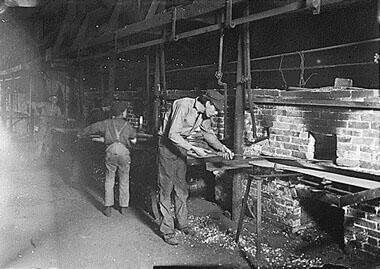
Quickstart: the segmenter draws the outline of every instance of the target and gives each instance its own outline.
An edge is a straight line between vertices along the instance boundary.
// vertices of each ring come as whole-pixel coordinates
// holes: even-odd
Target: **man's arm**
[[[101,122],[97,122],[90,125],[78,133],[79,138],[80,137],[87,136],[93,134],[100,133],[104,134],[106,130],[106,126],[105,121],[99,121]]]
[[[208,119],[202,122],[201,127],[202,132],[205,140],[209,145],[215,149],[224,153],[226,153],[226,156],[223,156],[224,158],[229,159],[233,159],[234,154],[231,150],[227,148],[224,144],[222,144],[216,136],[211,127],[211,121],[212,120]]]

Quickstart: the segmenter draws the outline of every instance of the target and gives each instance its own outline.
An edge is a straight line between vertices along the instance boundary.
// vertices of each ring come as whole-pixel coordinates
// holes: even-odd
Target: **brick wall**
[[[365,251],[376,255],[380,255],[380,205],[378,201],[372,201],[372,202],[360,205],[350,206],[345,207],[346,225],[349,229],[346,233],[346,242],[354,247],[356,247]]]
[[[263,127],[270,126],[270,140],[246,149],[246,151],[256,151],[272,155],[288,156],[306,159],[315,158],[316,146],[326,145],[324,142],[317,144],[316,137],[336,137],[336,165],[367,170],[380,170],[380,110],[370,109],[358,109],[349,107],[351,103],[347,103],[347,107],[329,107],[329,103],[336,101],[346,101],[365,106],[380,102],[379,90],[358,89],[358,88],[343,89],[323,88],[323,89],[295,91],[290,92],[275,90],[254,90],[254,95],[258,101],[255,111],[259,133],[263,132]],[[246,112],[246,127],[245,134],[248,139],[252,139],[251,120],[248,112]],[[284,105],[283,102],[292,102],[293,100],[304,105]],[[304,104],[317,102],[326,104],[326,106],[313,106]],[[277,104],[270,104],[260,103],[264,98]]]

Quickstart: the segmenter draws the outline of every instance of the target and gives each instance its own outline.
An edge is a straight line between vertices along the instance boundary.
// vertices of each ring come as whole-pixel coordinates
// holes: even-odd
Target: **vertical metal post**
[[[4,86],[4,79],[1,79],[0,84],[0,100],[1,112],[2,124],[4,128],[6,124],[5,116],[6,106],[6,98]]]
[[[242,74],[243,59],[242,42],[242,35],[240,31],[238,42],[237,77],[236,76],[237,83],[235,96],[236,98],[235,102],[235,106],[234,145],[234,151],[237,155],[242,157],[243,151],[242,144],[243,146],[243,138],[244,116],[243,102],[244,98],[244,90],[241,82]],[[238,220],[241,207],[241,200],[242,189],[241,182],[242,176],[241,172],[236,172],[233,177],[232,204],[232,220]]]
[[[32,115],[32,96],[33,78],[32,73],[33,72],[29,71],[29,102],[28,106],[29,114],[29,129],[30,135],[33,135],[34,127],[34,121]]]
[[[257,264],[257,268],[260,268],[261,264],[261,243],[262,239],[261,228],[262,206],[262,183],[263,179],[261,178],[257,180],[257,204],[256,223],[257,236],[256,247],[256,254]]]
[[[165,92],[166,90],[166,77],[165,68],[166,70],[165,63],[165,51],[164,46],[162,43],[160,46],[160,73],[162,81],[162,84],[161,91]]]
[[[154,91],[154,96],[153,115],[154,127],[153,134],[157,134],[159,126],[159,107],[160,99],[159,101],[160,93],[161,82],[160,77],[160,47],[158,46],[156,47],[155,56],[155,78],[154,80],[155,84]]]
[[[145,100],[147,100],[147,103],[145,104],[147,109],[147,126],[151,126],[152,118],[151,94],[150,79],[150,59],[149,50],[146,56],[145,54],[146,64],[146,95]]]
[[[10,107],[9,116],[10,114],[9,123],[9,131],[12,132],[13,130],[13,115],[14,99],[15,83],[15,79],[13,75],[12,74],[11,81],[11,86],[12,84],[9,95],[10,101]]]
[[[84,94],[84,86],[83,79],[84,73],[83,68],[84,67],[80,66],[79,76],[78,87],[78,95],[79,99],[78,104],[78,110],[80,117],[81,120],[84,121],[84,116],[83,118],[84,110],[84,102],[83,98]]]
[[[113,53],[111,57],[111,62],[109,72],[108,90],[107,97],[108,95],[108,99],[113,99],[109,97],[112,97],[115,89],[116,71],[116,53]]]
[[[247,202],[251,186],[252,180],[251,176],[249,176],[247,180],[247,183],[245,192],[242,204],[242,208],[240,214],[237,230],[236,236],[235,238],[235,242],[238,243],[242,227],[244,215],[245,215],[245,211],[247,204]]]

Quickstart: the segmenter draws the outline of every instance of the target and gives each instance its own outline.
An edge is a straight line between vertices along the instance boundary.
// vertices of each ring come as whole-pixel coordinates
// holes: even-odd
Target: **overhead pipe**
[[[215,74],[215,76],[217,80],[218,85],[223,87],[224,91],[224,122],[226,125],[227,121],[227,113],[228,97],[227,93],[228,87],[227,83],[222,81],[223,75],[222,69],[223,59],[223,54],[224,34],[224,29],[222,28],[220,35],[219,49],[219,53],[218,70]],[[227,136],[227,132],[226,127],[224,133],[224,138],[228,137]],[[223,21],[223,17],[222,15],[222,19]]]
[[[250,47],[250,38],[249,23],[244,25],[244,38],[243,36],[244,42],[244,71],[245,75],[242,79],[242,83],[245,85],[245,89],[248,93],[248,97],[249,107],[251,117],[252,125],[252,130],[254,141],[247,142],[250,144],[253,144],[269,139],[269,128],[266,128],[266,135],[261,137],[257,136],[256,120],[254,110],[253,99],[252,88],[251,84],[252,84],[251,70]],[[249,16],[249,5],[246,6],[245,12],[245,16]]]

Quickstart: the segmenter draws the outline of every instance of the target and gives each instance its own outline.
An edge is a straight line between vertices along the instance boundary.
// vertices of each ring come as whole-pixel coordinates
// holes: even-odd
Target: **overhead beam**
[[[62,44],[64,40],[65,35],[69,30],[72,23],[75,19],[76,11],[76,6],[74,2],[70,2],[69,0],[68,5],[68,9],[65,16],[64,20],[60,28],[60,30],[53,48],[53,53],[55,53],[58,51]]]
[[[153,16],[156,12],[160,4],[160,0],[152,0],[152,2],[150,6],[146,16],[145,15],[145,20],[152,18]]]
[[[121,11],[126,8],[126,0],[117,0],[115,4],[114,9],[111,16],[106,28],[106,31],[104,32],[110,32],[115,31],[118,26],[119,18]]]
[[[82,44],[80,48],[82,49],[96,45],[112,41],[116,33],[119,38],[123,38],[137,33],[166,25],[172,22],[173,15],[172,12],[167,12],[158,15],[154,15],[152,18],[139,22],[128,25],[114,32],[104,34],[96,38],[92,38],[87,40]],[[177,20],[183,20],[193,18],[213,12],[224,7],[225,7],[225,0],[217,0],[209,1],[199,0],[195,0],[193,4],[187,5],[176,11],[176,16]],[[62,53],[69,53],[74,51],[78,49],[78,46],[74,46],[65,51]],[[233,0],[233,3],[238,3],[246,0]]]
[[[268,18],[286,14],[292,12],[298,12],[307,10],[307,8],[301,3],[305,1],[298,1],[269,11],[265,11],[253,14],[245,17],[239,18],[232,20],[232,24],[236,26],[242,24],[257,21]],[[220,30],[225,26],[221,22],[220,24],[216,24],[177,34],[176,38],[178,40],[200,35]],[[118,53],[122,52],[126,52],[134,50],[149,47],[167,42],[169,41],[163,38],[152,40],[141,43],[135,44],[119,49]],[[148,28],[153,26],[145,23],[148,23],[145,21],[129,25],[128,27],[132,27],[134,25],[139,28],[137,29],[123,28],[128,30],[128,34],[136,33],[151,28]],[[322,2],[322,7],[330,6],[333,4],[342,3],[348,0],[327,0]],[[108,54],[108,52],[97,55],[89,56],[82,58],[78,58],[78,60],[85,60],[98,58]],[[166,17],[162,17],[164,20],[160,20],[160,24],[166,22]],[[66,53],[75,51],[72,47],[69,51],[62,53]],[[352,0],[350,3],[360,1],[362,0]],[[106,43],[106,38],[103,38],[102,41]],[[99,39],[96,44],[102,43]],[[156,16],[152,19],[158,19],[156,18],[161,16]],[[240,2],[245,0],[236,0]],[[181,18],[184,18],[183,13]],[[119,34],[118,36],[120,39],[121,37]],[[112,38],[108,40],[109,42]]]

